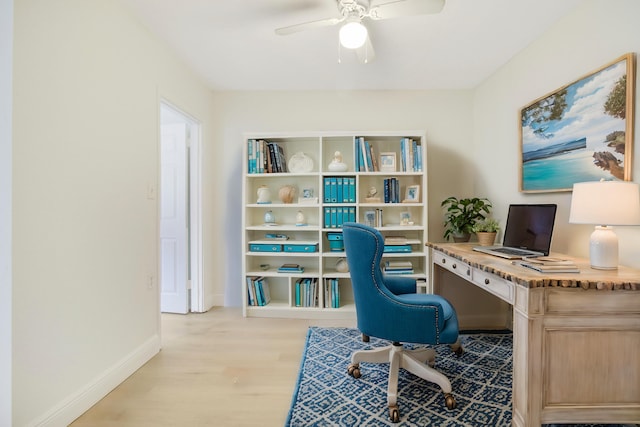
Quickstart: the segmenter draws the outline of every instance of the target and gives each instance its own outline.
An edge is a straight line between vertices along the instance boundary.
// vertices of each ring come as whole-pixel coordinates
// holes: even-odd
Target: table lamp
[[[602,181],[574,183],[569,222],[579,224],[596,224],[595,229],[590,238],[590,259],[591,269],[614,270],[618,268],[618,238],[610,225],[640,225],[640,196],[638,184],[632,182],[616,181]]]

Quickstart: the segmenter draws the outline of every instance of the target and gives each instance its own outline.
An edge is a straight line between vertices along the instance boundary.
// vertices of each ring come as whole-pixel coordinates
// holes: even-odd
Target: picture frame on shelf
[[[405,212],[400,212],[400,225],[404,226],[413,225],[413,223],[411,220],[411,213],[407,211],[403,211]]]
[[[406,191],[405,198],[402,203],[419,203],[420,201],[420,185],[410,185],[406,187]]]
[[[302,193],[302,197],[298,197],[298,203],[301,204],[317,204],[319,199],[317,198],[319,197],[314,197],[314,189],[312,188],[303,188]]]
[[[396,172],[396,152],[380,152],[380,172]]]
[[[521,108],[519,117],[520,157],[520,192],[531,193],[571,191],[574,183],[587,181],[610,180],[631,180],[631,168],[633,135],[635,64],[635,53],[627,53],[617,59],[562,87],[535,100]]]
[[[376,225],[376,211],[372,210],[369,210],[364,212],[364,224],[371,227],[375,227]]]

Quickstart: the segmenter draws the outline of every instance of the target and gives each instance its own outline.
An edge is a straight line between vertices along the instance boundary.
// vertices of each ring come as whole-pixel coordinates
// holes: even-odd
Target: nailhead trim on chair
[[[411,307],[422,309],[426,309],[435,310],[435,314],[436,322],[435,326],[436,334],[436,344],[440,344],[439,316],[439,310],[432,306],[424,306],[416,307],[413,305],[405,304],[401,302],[394,300],[394,304],[402,304]],[[376,280],[375,270],[376,266],[372,264],[371,274],[375,285],[378,290],[383,296],[383,297],[388,298],[388,296],[381,292],[378,282]],[[367,232],[373,236],[376,243],[376,251],[374,257],[374,259],[378,258],[378,254],[380,250],[380,244],[377,238],[376,234],[368,230],[362,230]],[[376,268],[380,268],[379,266]]]

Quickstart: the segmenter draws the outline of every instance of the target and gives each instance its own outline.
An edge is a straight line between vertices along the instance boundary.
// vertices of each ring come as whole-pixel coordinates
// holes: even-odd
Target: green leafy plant
[[[445,210],[445,224],[444,239],[459,235],[468,235],[474,232],[473,228],[476,223],[484,220],[490,213],[492,206],[488,199],[472,198],[465,198],[459,199],[452,196],[444,200],[441,205]]]
[[[495,232],[499,231],[500,227],[498,221],[492,218],[485,218],[485,219],[475,223],[472,230],[474,233],[483,232]]]

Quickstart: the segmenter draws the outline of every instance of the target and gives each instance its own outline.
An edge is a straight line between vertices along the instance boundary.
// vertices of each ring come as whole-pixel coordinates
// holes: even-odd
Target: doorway
[[[159,267],[160,312],[185,314],[191,311],[203,312],[201,242],[201,194],[200,125],[198,121],[166,101],[162,101],[160,107],[160,150],[159,227]]]

